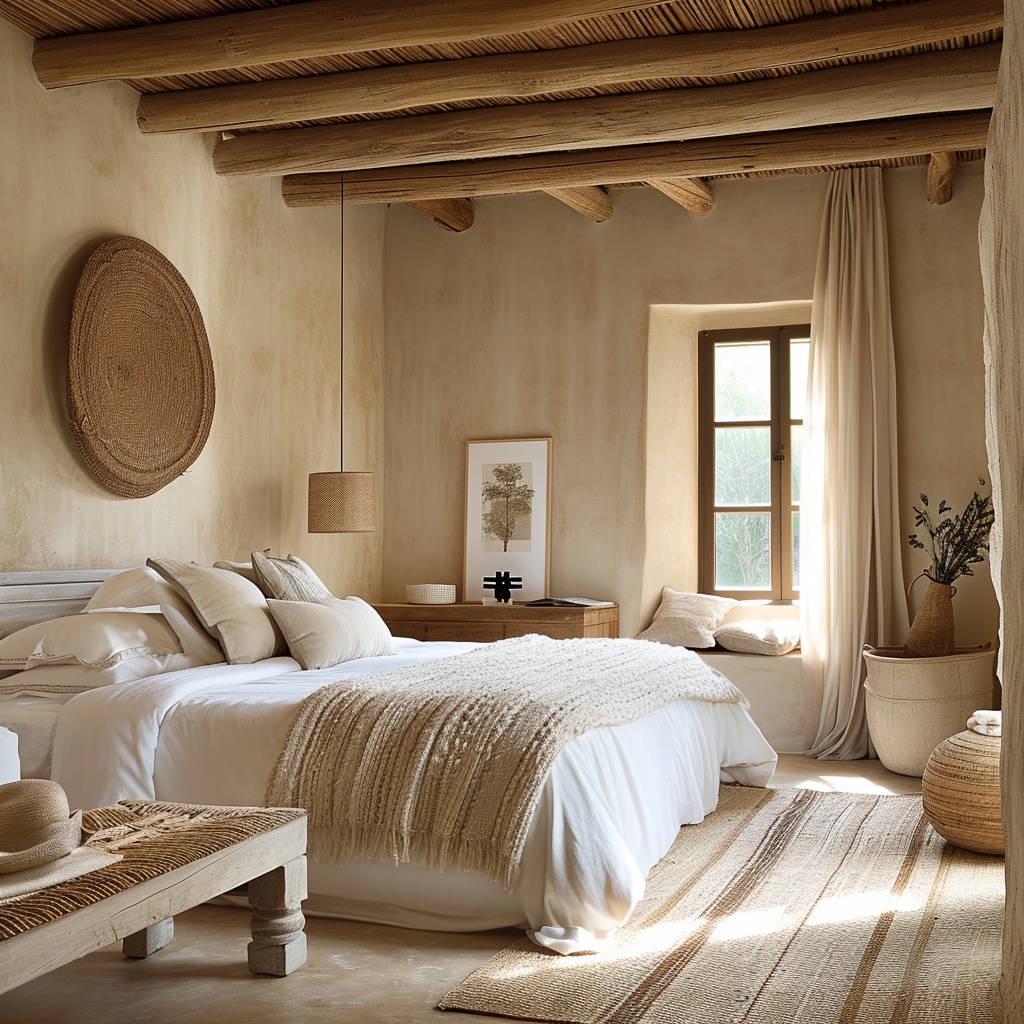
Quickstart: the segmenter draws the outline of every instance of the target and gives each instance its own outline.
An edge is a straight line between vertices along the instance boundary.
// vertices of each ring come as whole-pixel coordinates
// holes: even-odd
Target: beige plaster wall
[[[0,346],[4,375],[0,419],[0,488],[4,523],[0,570],[134,564],[154,554],[208,562],[219,557],[240,558],[257,545],[308,557],[334,588],[377,596],[380,536],[312,537],[305,532],[307,472],[338,467],[339,209],[288,210],[281,201],[279,181],[218,179],[212,171],[209,140],[203,137],[143,138],[135,127],[135,92],[117,83],[45,92],[31,72],[31,38],[0,21]],[[105,492],[84,468],[65,423],[63,369],[72,298],[84,262],[99,242],[119,233],[141,237],[166,255],[190,284],[204,316],[216,373],[217,403],[211,434],[202,455],[188,472],[151,497],[129,501]],[[347,441],[350,466],[372,468],[381,445],[383,211],[367,209],[349,219],[350,262],[357,268],[350,283],[350,394],[357,416]]]
[[[978,242],[978,228],[984,184],[982,160],[960,166],[952,200],[940,207],[923,201],[923,170],[909,168],[886,172],[884,186],[889,228],[891,297],[896,357],[901,511],[904,537],[917,531],[912,510],[923,491],[935,505],[943,497],[959,512],[975,491],[991,493],[984,429],[983,297]],[[953,604],[957,644],[974,645],[997,641],[998,607],[987,562],[973,567],[976,575],[959,579]],[[925,553],[903,545],[904,574],[907,585],[929,564]],[[928,584],[923,579],[911,589],[910,614],[915,614]]]
[[[818,178],[720,183],[713,214],[698,220],[654,190],[616,190],[614,218],[597,225],[544,195],[479,200],[474,228],[457,235],[440,231],[419,213],[395,206],[389,210],[387,253],[387,500],[383,590],[386,598],[402,600],[406,582],[462,582],[466,439],[552,436],[553,440],[551,587],[554,594],[579,594],[618,600],[624,635],[637,633],[662,585],[679,585],[674,564],[658,561],[658,546],[648,536],[669,528],[672,504],[691,500],[692,486],[677,479],[661,481],[671,495],[657,521],[646,513],[649,310],[653,305],[755,303],[805,298],[810,294],[815,252],[803,240],[816,239],[824,186]]]
[[[811,295],[826,178],[821,175],[716,182],[716,207],[707,218],[696,219],[653,190],[615,190],[615,217],[597,225],[543,195],[478,200],[474,228],[458,235],[439,230],[420,214],[397,205],[388,211],[386,305],[386,493],[383,597],[403,601],[406,582],[462,582],[466,439],[549,436],[553,438],[551,591],[618,600],[623,635],[633,635],[648,622],[663,584],[686,590],[695,583],[694,480],[668,470],[686,468],[692,445],[693,340],[703,324],[679,308],[801,302]],[[912,499],[920,489],[956,502],[984,468],[983,369],[981,358],[981,297],[976,234],[982,187],[978,168],[966,167],[953,202],[941,208],[927,205],[923,167],[886,172],[898,361],[905,533],[912,532]],[[960,641],[994,637],[995,607],[984,566],[956,604]]]

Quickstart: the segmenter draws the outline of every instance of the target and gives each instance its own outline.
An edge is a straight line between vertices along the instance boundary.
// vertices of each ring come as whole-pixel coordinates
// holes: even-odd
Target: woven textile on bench
[[[79,910],[120,892],[228,848],[305,815],[304,810],[292,808],[225,807],[186,805],[146,801],[123,801],[116,805],[83,813],[83,830],[90,835],[85,844],[124,855],[121,861],[72,880],[27,895],[0,906],[0,942]]]

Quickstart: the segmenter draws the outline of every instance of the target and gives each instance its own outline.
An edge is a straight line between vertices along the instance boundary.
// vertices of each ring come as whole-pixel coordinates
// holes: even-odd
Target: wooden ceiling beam
[[[378,112],[497,97],[527,97],[619,83],[670,78],[706,78],[895,51],[997,29],[1002,26],[1002,0],[921,0],[913,5],[865,10],[744,31],[686,33],[672,36],[624,40],[558,49],[391,66],[339,73],[141,95],[136,117],[143,133],[224,130]]]
[[[465,231],[473,225],[475,214],[473,199],[460,197],[443,199],[408,201],[406,205],[426,214],[434,223],[447,230],[455,232]]]
[[[605,188],[597,186],[586,186],[573,188],[555,188],[543,190],[549,195],[581,214],[596,222],[603,222],[609,220],[613,213],[612,202]]]
[[[695,216],[703,217],[712,210],[714,203],[714,194],[711,187],[702,178],[675,178],[649,179],[647,183],[670,198]]]
[[[963,50],[936,52],[849,65],[734,84],[633,93],[300,128],[249,133],[219,140],[214,149],[214,169],[224,175],[253,175],[367,168],[554,151],[565,151],[660,142],[992,107],[1001,45],[997,43]]]
[[[951,151],[983,149],[987,142],[989,111],[919,119],[819,127],[635,147],[622,147],[575,153],[551,153],[522,157],[377,169],[345,173],[345,203],[368,204],[462,196],[500,195],[679,177],[693,178],[795,168],[850,164]],[[287,206],[337,205],[341,200],[341,172],[286,176],[281,184]]]
[[[955,152],[933,152],[930,157],[927,178],[927,196],[929,203],[941,205],[951,201],[958,162]]]
[[[540,29],[566,22],[650,7],[653,0],[521,0],[508,4],[487,0],[398,0],[390,3],[379,0],[309,0],[290,5],[138,27],[41,39],[34,45],[33,64],[39,81],[48,89],[105,80],[174,76],[404,46],[431,45]]]

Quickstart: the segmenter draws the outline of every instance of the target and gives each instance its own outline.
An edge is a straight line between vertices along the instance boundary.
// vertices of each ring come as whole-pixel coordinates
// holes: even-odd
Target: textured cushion
[[[745,620],[725,623],[715,631],[714,637],[718,644],[728,650],[736,652],[776,656],[786,654],[799,646],[800,634],[799,622],[789,619],[779,620]]]
[[[317,603],[269,599],[268,604],[286,639],[290,653],[304,669],[327,668],[350,660],[394,654],[394,644],[388,627],[373,608],[356,596],[342,600],[333,597],[330,603]]]
[[[266,597],[279,600],[327,603],[335,600],[334,596],[309,566],[294,555],[289,554],[286,559],[274,558],[260,552],[252,552],[251,556],[257,584]]]
[[[147,564],[172,584],[187,600],[205,629],[218,640],[228,662],[232,664],[250,664],[285,652],[285,643],[259,588],[235,572],[167,559],[148,559]]]
[[[163,615],[102,611],[60,617],[26,627],[0,640],[0,669],[17,671],[43,665],[76,664],[92,668],[106,668],[125,660],[148,655],[182,654],[182,647],[176,634]]]
[[[637,639],[645,639],[671,645],[695,648],[709,648],[715,646],[715,631],[721,624],[726,613],[739,602],[732,599],[705,594],[678,592],[666,587],[662,591],[662,600],[650,627],[638,634]]]

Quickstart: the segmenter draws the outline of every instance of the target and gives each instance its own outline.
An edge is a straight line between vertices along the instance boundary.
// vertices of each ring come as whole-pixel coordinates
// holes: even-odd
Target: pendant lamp
[[[308,533],[371,532],[375,530],[375,502],[374,475],[370,472],[344,472],[343,428],[345,415],[343,361],[344,355],[344,180],[342,176],[341,229],[340,354],[339,361],[340,380],[339,471],[309,474],[308,491]]]

